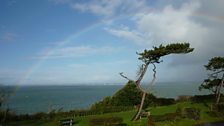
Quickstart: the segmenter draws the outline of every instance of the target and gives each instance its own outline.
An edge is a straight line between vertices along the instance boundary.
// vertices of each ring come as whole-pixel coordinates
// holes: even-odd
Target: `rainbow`
[[[18,90],[20,86],[20,85],[24,84],[29,77],[46,61],[50,55],[54,53],[56,49],[57,49],[68,43],[72,42],[73,40],[83,34],[84,34],[89,31],[94,29],[100,25],[101,23],[102,22],[97,22],[93,24],[91,24],[91,25],[84,28],[74,33],[63,40],[57,43],[56,46],[50,49],[49,49],[45,52],[44,56],[39,59],[23,76],[17,80],[16,84],[15,89],[14,91]]]
[[[43,62],[47,60],[50,55],[54,53],[55,50],[66,44],[71,42],[76,38],[85,33],[91,30],[92,30],[97,27],[103,23],[100,21],[95,23],[94,23],[89,26],[86,27],[77,32],[74,33],[70,36],[69,36],[63,40],[57,43],[57,45],[53,48],[47,50],[43,57],[28,70],[16,83],[17,87],[25,82],[29,77],[35,71],[40,67]],[[203,13],[193,13],[193,15],[191,16],[202,18],[207,20],[212,21],[223,23],[224,23],[224,17],[219,17],[211,15],[210,15]],[[116,18],[116,20],[131,16],[132,15],[127,15],[129,16],[121,16]]]
[[[196,12],[197,13],[192,13],[193,16],[201,18],[209,21],[213,21],[217,23],[224,23],[224,16],[220,16],[210,15],[206,13],[202,13]]]

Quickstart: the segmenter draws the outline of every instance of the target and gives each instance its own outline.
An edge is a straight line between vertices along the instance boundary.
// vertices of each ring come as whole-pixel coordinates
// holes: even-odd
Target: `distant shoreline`
[[[125,85],[56,85],[58,86],[46,85],[42,86],[38,85],[33,86],[32,84],[28,86],[21,86],[15,90],[12,97],[10,97],[7,103],[10,109],[14,111],[19,114],[33,113],[40,112],[47,112],[50,106],[55,109],[63,108],[65,112],[66,111],[77,109],[85,109],[89,107],[96,102],[101,100],[107,96],[111,96]],[[176,98],[181,95],[193,95],[198,94],[198,95],[202,94],[206,94],[209,92],[202,92],[198,91],[198,85],[192,84],[185,85],[187,84],[181,83],[183,84],[158,84],[154,86],[150,89],[153,94],[158,97],[171,98]]]
[[[24,84],[20,85],[16,84],[6,84],[4,85],[3,83],[3,86],[17,86],[21,87],[28,86],[102,86],[106,85],[104,86],[111,85],[118,85],[122,86],[126,84],[128,82],[118,82],[110,83],[106,82],[104,83],[69,83],[61,84],[63,83],[59,84]],[[198,85],[202,83],[202,80],[201,82],[199,81],[182,81],[184,82],[178,81],[180,82],[155,82],[155,85],[164,85],[169,84],[173,85],[178,84],[186,85],[191,84],[198,84]],[[141,84],[146,85],[147,85],[148,82],[144,82]]]

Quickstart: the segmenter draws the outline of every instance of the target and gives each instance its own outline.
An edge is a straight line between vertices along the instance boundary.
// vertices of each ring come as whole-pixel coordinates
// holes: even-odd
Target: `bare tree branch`
[[[153,77],[149,84],[149,86],[150,86],[154,85],[156,78],[156,65],[154,63],[150,63],[153,65],[153,71],[152,69],[153,73]],[[141,84],[139,87],[141,91],[145,92],[145,93],[149,94],[149,93],[146,88],[146,91],[142,86],[141,88]],[[149,88],[149,87],[148,86],[148,88]]]
[[[122,77],[130,81],[134,81],[133,80],[128,78],[127,76],[123,75],[123,72],[122,72],[120,73],[119,73],[121,77]]]
[[[215,72],[209,75],[211,75],[211,76],[219,73],[224,72],[223,68],[222,70]]]

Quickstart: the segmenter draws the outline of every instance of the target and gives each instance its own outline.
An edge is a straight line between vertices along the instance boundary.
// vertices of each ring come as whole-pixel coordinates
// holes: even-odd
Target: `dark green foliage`
[[[138,105],[141,101],[141,94],[142,94],[140,90],[138,90],[134,82],[129,81],[123,88],[116,93],[115,94],[112,98],[111,104],[114,106],[131,106]]]
[[[123,121],[123,119],[119,117],[110,117],[106,118],[94,118],[90,120],[90,126],[126,126],[126,124],[122,123]]]
[[[158,63],[162,62],[160,60],[160,58],[163,56],[171,54],[177,54],[184,53],[182,54],[191,52],[195,49],[191,48],[190,49],[190,44],[188,43],[176,43],[172,44],[169,44],[165,46],[161,45],[158,47],[153,47],[153,49],[151,50],[143,50],[145,51],[141,53],[137,53],[140,57],[139,56],[139,60],[141,60],[145,63],[147,64],[154,63]]]
[[[212,92],[216,93],[217,89],[217,88],[220,84],[222,80],[220,79],[205,79],[203,83],[199,86],[199,90],[201,91],[203,89],[211,90]]]
[[[193,96],[184,95],[180,95],[182,96],[178,96],[178,99],[177,97],[176,102],[183,102],[190,101],[192,97]]]
[[[215,57],[211,59],[210,59],[208,64],[206,65],[205,66],[207,70],[209,70],[216,71],[220,69],[224,69],[224,57]]]
[[[142,93],[137,87],[135,83],[131,81],[129,81],[126,85],[111,97],[107,97],[105,98],[101,101],[92,105],[91,108],[91,110],[95,110],[100,111],[104,113],[107,113],[108,111],[112,112],[116,110],[117,108],[119,111],[119,107],[125,108],[120,110],[122,111],[133,109],[133,107],[138,105],[141,101]],[[148,107],[149,106],[158,106],[175,104],[175,100],[171,98],[157,98],[153,95],[151,94],[146,94],[145,103],[143,107],[143,109]],[[124,109],[128,107],[130,108],[128,109]]]
[[[156,122],[165,121],[174,121],[178,120],[182,118],[183,109],[179,107],[175,110],[177,111],[172,113],[167,113],[163,115],[152,115],[152,119]]]
[[[107,97],[105,98],[101,101],[91,106],[91,110],[96,110],[105,112],[117,107],[133,107],[138,105],[141,101],[142,92],[138,89],[134,82],[130,81],[126,84],[126,85],[111,97]],[[157,99],[154,95],[150,94],[146,94],[145,103],[143,107],[144,108],[146,108],[151,105],[151,106],[158,105],[170,105],[175,103],[175,100],[170,98],[159,98]]]
[[[214,97],[216,101],[216,104],[219,104],[220,102],[221,97],[222,93],[222,91],[221,93],[223,86],[224,88],[224,57],[215,57],[211,59],[210,59],[207,65],[205,65],[205,67],[209,72],[210,70],[210,73],[207,80],[206,78],[199,88],[199,90],[205,89],[210,90],[214,93]]]
[[[153,120],[155,120],[155,122],[166,121],[175,121],[180,118],[182,117],[177,113],[167,113],[163,115],[152,115]]]
[[[184,110],[180,107],[177,107],[176,112],[176,114],[181,116],[183,111]]]
[[[216,104],[215,107],[216,111],[218,111],[224,113],[224,103],[220,104]]]
[[[210,116],[215,117],[223,117],[224,115],[224,103],[220,104],[212,104],[210,107],[210,111],[207,112]]]
[[[172,113],[167,113],[163,115],[152,115],[153,120],[157,122],[164,121],[176,121],[180,119],[185,118],[197,120],[201,119],[200,118],[200,109],[196,108],[181,108],[179,106],[176,110],[176,112]]]
[[[209,116],[214,117],[223,117],[224,115],[224,113],[221,113],[217,111],[210,111],[208,112],[207,112]]]
[[[166,105],[170,105],[175,104],[175,99],[171,98],[156,98],[155,101],[156,105],[162,106]]]
[[[196,108],[184,108],[183,112],[182,113],[182,117],[190,119],[199,120],[200,118],[200,109]]]
[[[215,101],[214,96],[215,95],[212,94],[208,95],[196,95],[191,98],[191,101],[195,103],[209,102],[214,102]]]
[[[104,110],[109,106],[111,106],[111,97],[105,97],[103,100],[96,103],[91,106],[91,110],[103,111]]]
[[[135,106],[139,104],[141,102],[142,92],[139,90],[134,82],[129,81],[125,86],[125,87],[120,90],[112,97],[112,102],[110,103],[114,106]],[[150,94],[146,94],[145,103],[143,107],[144,108],[148,106],[154,102],[156,98],[154,95]]]
[[[155,126],[155,123],[152,117],[150,115],[147,119],[147,121],[145,125],[142,126]]]
[[[212,104],[211,107],[211,111],[208,112],[209,115],[215,117],[220,117],[224,116],[224,103],[220,104]]]

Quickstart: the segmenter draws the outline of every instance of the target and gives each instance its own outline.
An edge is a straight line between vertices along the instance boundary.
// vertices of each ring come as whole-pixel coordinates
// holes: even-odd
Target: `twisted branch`
[[[149,86],[150,86],[151,84],[151,86],[154,85],[156,78],[156,65],[153,63],[152,62],[153,68],[152,72],[153,70],[153,77],[151,81],[149,82]],[[145,90],[140,84],[139,86],[140,90],[148,94],[150,93],[148,91],[147,93],[147,89]],[[149,87],[147,87],[149,88],[151,87]]]
[[[133,80],[128,78],[127,76],[123,75],[123,72],[119,73],[121,77],[122,77],[128,80],[129,81],[133,81]]]

